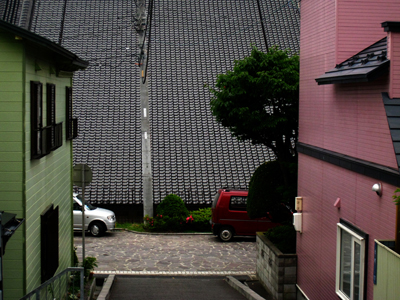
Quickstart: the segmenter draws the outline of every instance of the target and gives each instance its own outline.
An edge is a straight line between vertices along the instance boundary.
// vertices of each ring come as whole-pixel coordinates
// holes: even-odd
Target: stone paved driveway
[[[155,235],[141,234],[125,231],[113,231],[100,238],[95,238],[89,235],[85,237],[86,244],[85,248],[86,256],[95,256],[99,262],[95,273],[106,273],[144,275],[223,275],[229,274],[238,275],[247,275],[255,273],[256,265],[256,247],[255,238],[236,238],[233,242],[225,243],[220,242],[217,237],[210,235]],[[75,233],[74,241],[80,261],[82,256],[82,239],[80,233]]]

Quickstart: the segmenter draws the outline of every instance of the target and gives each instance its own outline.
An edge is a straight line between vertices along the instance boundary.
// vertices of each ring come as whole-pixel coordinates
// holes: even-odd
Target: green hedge
[[[201,232],[210,232],[211,228],[210,221],[212,213],[211,208],[202,208],[197,210],[196,210],[189,213],[192,218],[188,217],[186,221],[188,225],[188,229],[191,230]]]
[[[293,225],[281,225],[283,226],[279,226],[269,229],[265,234],[265,235],[282,253],[287,254],[296,253],[296,232]]]
[[[170,194],[160,203],[156,210],[157,215],[152,218],[147,215],[144,218],[144,229],[157,232],[183,232],[188,231],[207,232],[211,232],[210,218],[211,220],[211,208],[201,208],[201,209],[189,212],[181,198],[178,195]]]
[[[274,217],[280,214],[282,207],[281,203],[290,204],[294,201],[297,191],[297,164],[274,161],[261,164],[255,171],[251,178],[249,185],[249,192],[247,202],[247,211],[250,217],[252,218],[265,217],[269,211]]]

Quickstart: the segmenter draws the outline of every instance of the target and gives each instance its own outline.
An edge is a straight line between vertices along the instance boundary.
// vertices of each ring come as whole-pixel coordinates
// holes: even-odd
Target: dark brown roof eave
[[[53,42],[43,37],[22,28],[1,20],[0,21],[0,28],[9,32],[15,35],[36,45],[47,48],[52,52],[61,57],[64,61],[68,61],[73,67],[68,69],[73,70],[84,69],[89,66],[89,62],[81,59],[76,55],[68,50]]]
[[[340,64],[336,65],[336,67],[315,79],[319,85],[326,84],[346,83],[367,82],[372,81],[388,72],[389,68],[390,62],[387,58],[387,37],[385,37],[354,55]]]
[[[388,60],[368,73],[364,73],[355,75],[346,75],[338,73],[333,73],[332,76],[324,76],[324,75],[320,77],[315,79],[319,86],[320,85],[328,84],[351,83],[366,82],[370,82],[389,72],[390,61]],[[328,71],[325,75],[329,75]]]

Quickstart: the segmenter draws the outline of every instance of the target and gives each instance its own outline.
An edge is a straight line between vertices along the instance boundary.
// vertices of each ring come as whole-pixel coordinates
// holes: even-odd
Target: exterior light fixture
[[[382,196],[382,184],[380,183],[375,183],[372,187],[372,191],[377,192],[375,193],[379,196]]]

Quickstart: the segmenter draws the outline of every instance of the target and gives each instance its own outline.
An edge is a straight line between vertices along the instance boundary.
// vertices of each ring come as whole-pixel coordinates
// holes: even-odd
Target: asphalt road
[[[152,299],[175,300],[219,300],[223,299],[236,300],[242,300],[247,299],[227,283],[225,277],[141,277],[119,276],[115,280],[110,295],[110,300],[147,300]]]

